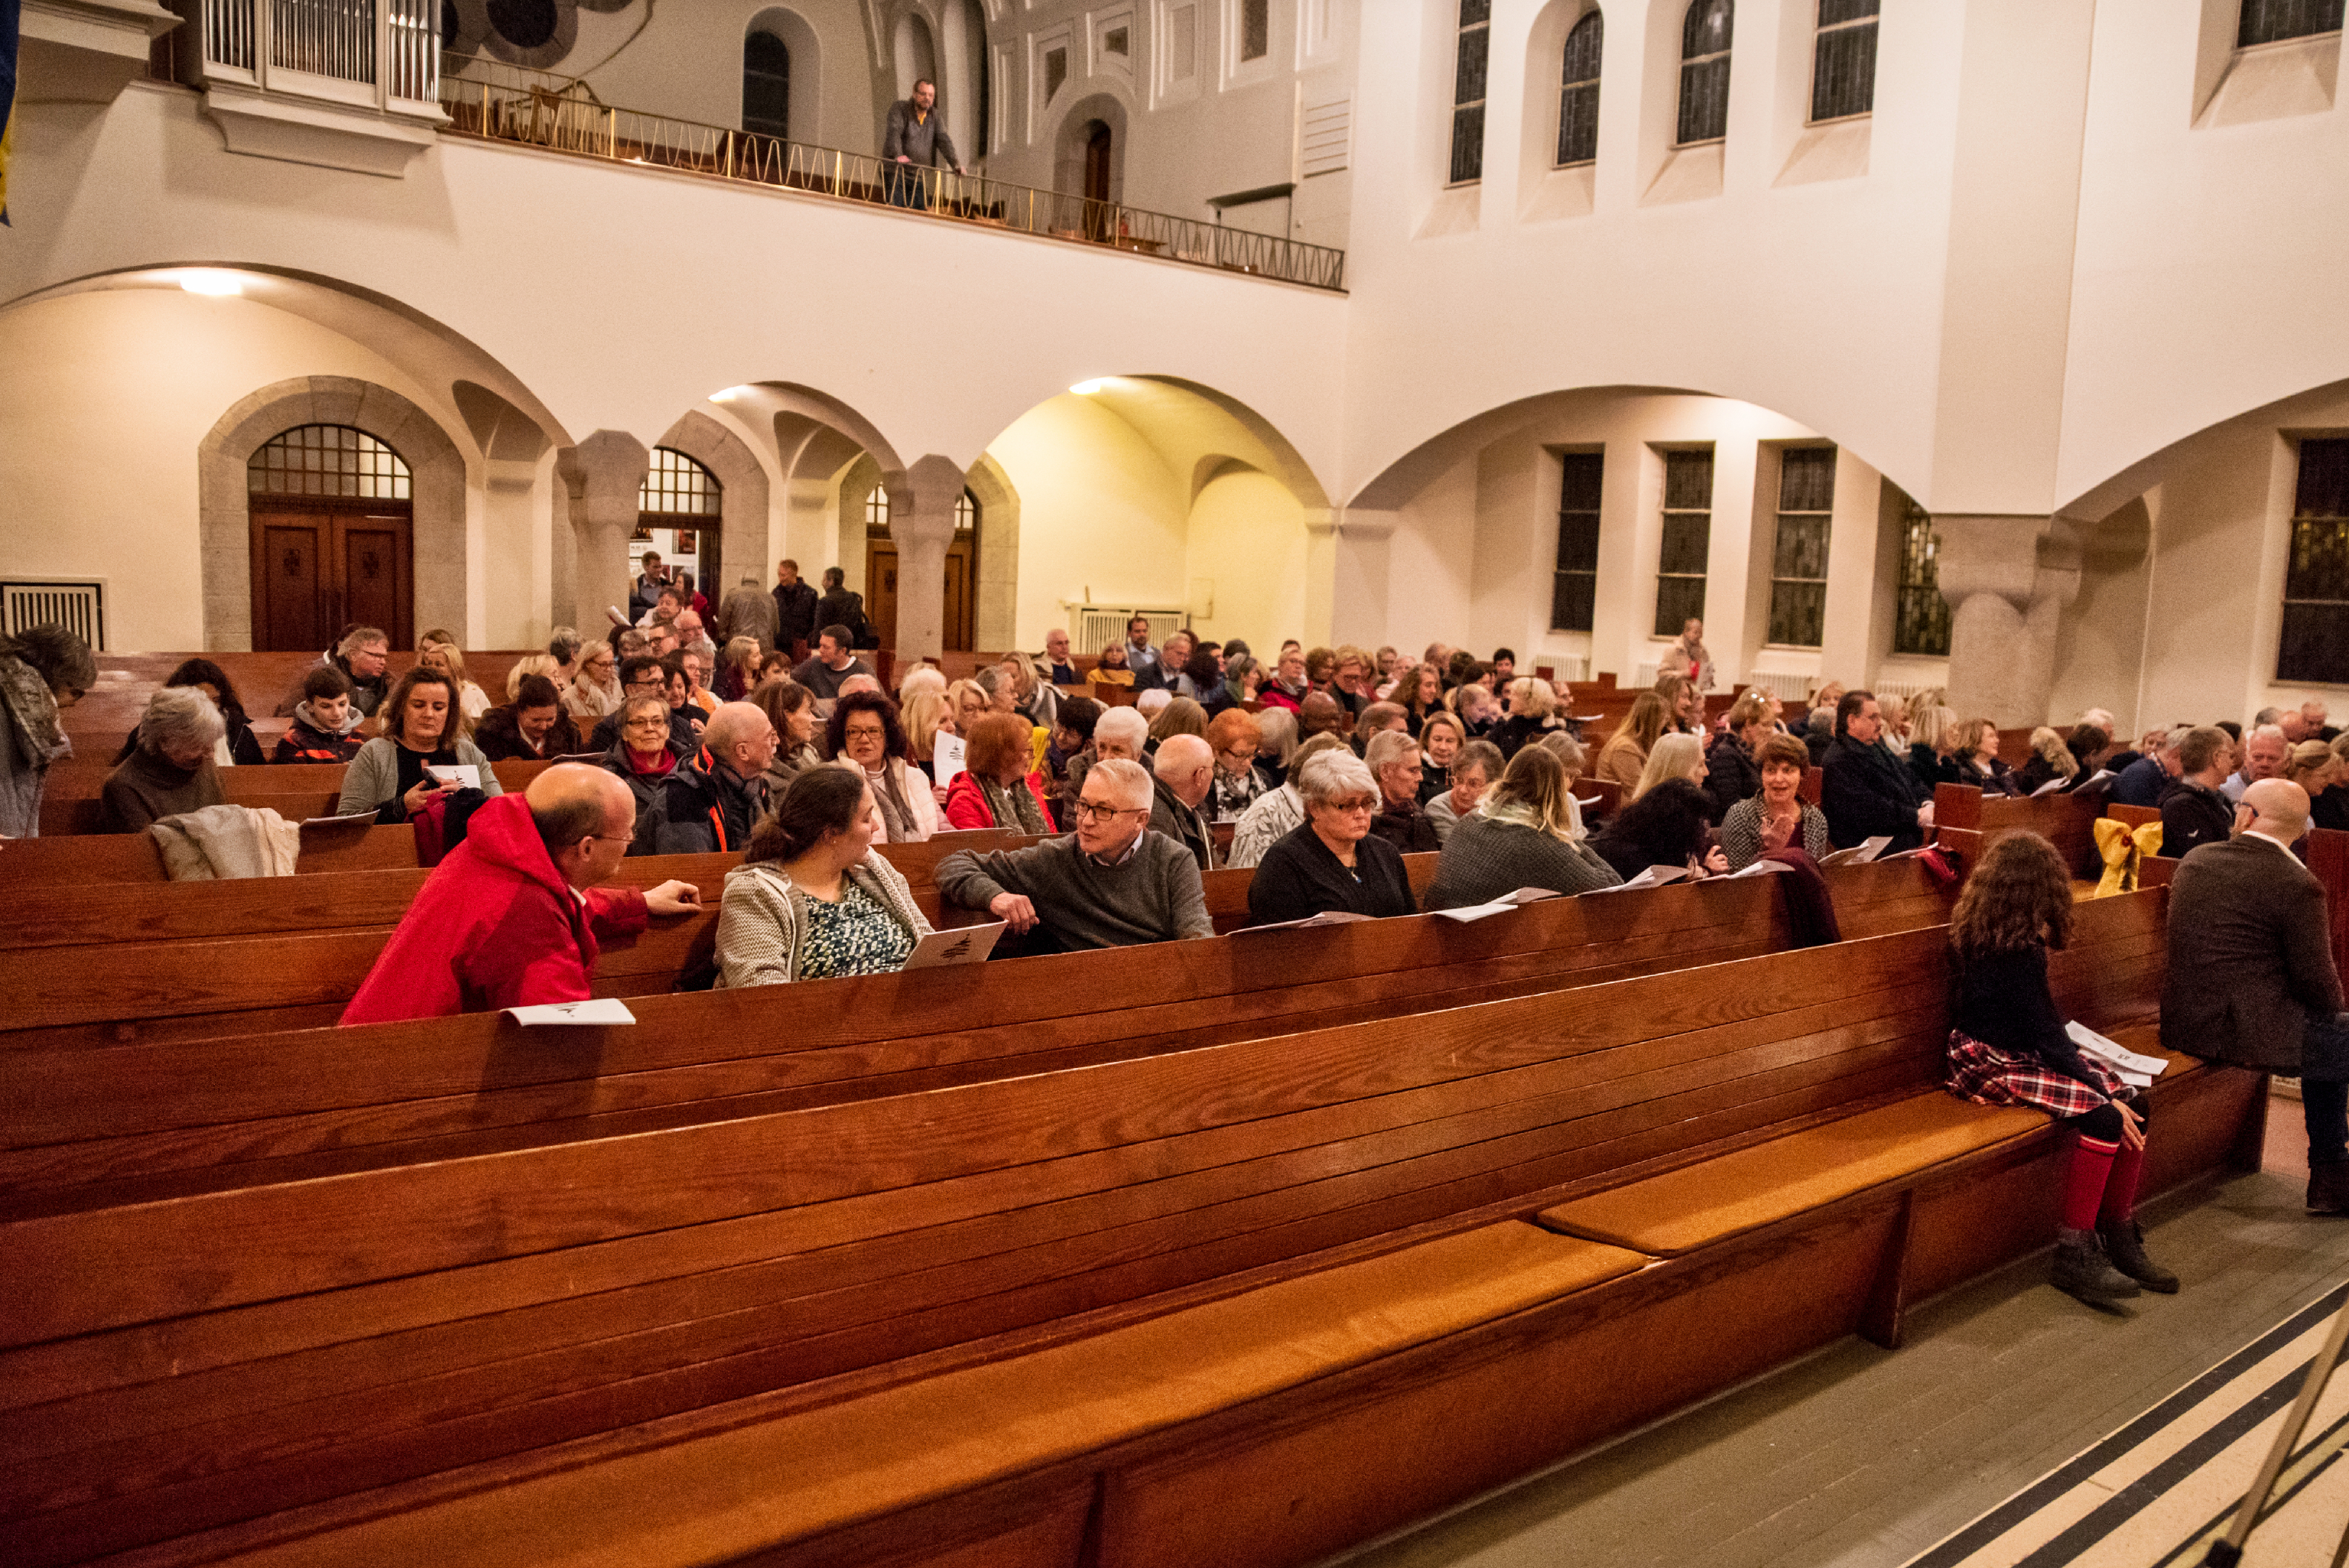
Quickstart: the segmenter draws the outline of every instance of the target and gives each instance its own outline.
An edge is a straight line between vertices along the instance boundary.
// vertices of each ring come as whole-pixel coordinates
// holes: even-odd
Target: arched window
[[[889,498],[884,486],[876,484],[869,493],[864,503],[865,520],[869,534],[885,534],[890,521],[891,512]]]
[[[640,488],[639,512],[658,517],[716,517],[721,512],[721,485],[709,470],[689,456],[667,448],[654,448],[647,476]]]
[[[2343,30],[2344,15],[2344,0],[2242,0],[2239,21],[2238,47],[2245,47]]]
[[[975,536],[979,523],[979,507],[974,496],[967,489],[958,496],[955,509],[955,531],[957,536]]]
[[[310,424],[285,431],[256,450],[248,462],[248,488],[250,493],[336,497],[358,500],[410,500],[410,469],[391,448],[354,427]]]
[[[748,33],[744,42],[742,101],[742,129],[786,139],[789,135],[790,60],[788,48],[780,37],[761,29]]]
[[[1564,49],[1557,162],[1560,167],[1593,161],[1596,156],[1603,33],[1603,16],[1596,9],[1582,18],[1568,34]]]
[[[1677,136],[1678,146],[1721,139],[1725,136],[1733,21],[1733,0],[1692,0],[1684,20]]]
[[[1818,0],[1813,88],[1810,119],[1815,122],[1856,117],[1872,112],[1879,0]]]
[[[1490,31],[1490,0],[1460,0],[1451,148],[1448,182],[1454,185],[1477,182],[1481,178]]]

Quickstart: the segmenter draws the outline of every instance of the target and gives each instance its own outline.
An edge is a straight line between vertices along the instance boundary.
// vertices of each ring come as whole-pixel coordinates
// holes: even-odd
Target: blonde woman
[[[1537,677],[1525,676],[1512,680],[1507,686],[1507,717],[1495,725],[1489,738],[1507,756],[1512,757],[1522,748],[1547,732],[1563,727],[1557,716],[1556,694],[1549,683]]]
[[[2029,740],[2033,754],[2014,775],[2015,789],[2021,794],[2028,797],[2057,779],[2068,784],[2080,775],[2080,765],[2062,734],[2051,727],[2043,726],[2033,729]]]
[[[902,709],[902,720],[906,735],[908,754],[915,764],[936,787],[936,748],[938,736],[958,737],[961,732],[943,691],[917,688],[906,700]],[[944,804],[942,792],[938,803]]]
[[[1966,769],[1957,750],[1961,726],[1955,712],[1944,707],[1920,707],[1915,710],[1909,755],[1909,766],[1929,796],[1941,783],[1966,783]]]
[[[1258,765],[1268,771],[1276,787],[1287,779],[1299,745],[1294,709],[1268,705],[1257,716],[1259,735]]]
[[[523,655],[509,670],[504,682],[507,701],[512,704],[518,698],[522,681],[532,674],[544,676],[560,693],[566,688],[569,679],[554,655],[546,652]]]
[[[603,718],[619,711],[624,695],[617,677],[617,655],[608,642],[600,641],[585,645],[578,658],[575,678],[564,694],[564,708],[585,733]]]
[[[1425,906],[1429,911],[1482,903],[1528,885],[1568,895],[1618,884],[1622,879],[1576,836],[1577,822],[1566,769],[1547,746],[1537,744],[1520,750],[1474,811],[1463,816],[1446,838]]]
[[[992,707],[988,694],[975,681],[968,678],[953,682],[946,689],[944,695],[955,718],[957,734],[967,735],[976,724]]]
[[[2278,776],[2291,782],[2300,784],[2313,800],[2340,779],[2340,762],[2330,745],[2321,740],[2310,739],[2299,742],[2288,751]]]
[[[1654,745],[1671,724],[1671,713],[1665,698],[1652,690],[1640,694],[1626,717],[1600,750],[1592,769],[1593,776],[1630,789],[1637,785]]]
[[[1702,789],[1709,774],[1699,737],[1682,732],[1661,736],[1655,744],[1629,798],[1635,801],[1667,779],[1685,779]]]
[[[474,723],[492,706],[485,691],[468,677],[460,649],[446,632],[435,630],[419,640],[418,666],[436,669],[450,676],[459,694],[459,705],[462,724],[459,733],[469,736]]]

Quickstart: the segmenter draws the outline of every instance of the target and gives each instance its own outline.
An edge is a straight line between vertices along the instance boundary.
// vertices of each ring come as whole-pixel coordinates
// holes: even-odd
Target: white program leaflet
[[[940,786],[949,785],[956,776],[967,770],[967,743],[962,738],[940,734],[934,737],[934,781]]]
[[[1691,873],[1688,867],[1651,865],[1631,878],[1616,886],[1598,889],[1592,892],[1604,893],[1659,887],[1688,877]]]
[[[1007,927],[1005,923],[999,923],[936,931],[922,939],[902,966],[906,970],[978,963],[986,960]]]
[[[1832,852],[1818,862],[1822,868],[1870,862],[1880,855],[1892,841],[1889,835],[1871,837],[1864,841],[1861,844]]]
[[[1288,922],[1250,925],[1240,928],[1231,934],[1248,934],[1270,931],[1329,927],[1367,920],[1372,917],[1347,911],[1327,911],[1310,917]]]
[[[2154,1078],[2164,1072],[2168,1064],[2166,1058],[2133,1052],[2075,1020],[2066,1025],[2066,1034],[2084,1053],[2095,1056],[2112,1065],[2126,1081],[2138,1088],[2149,1087]]]
[[[2046,796],[2064,790],[2070,781],[2059,776],[2050,780],[2033,792],[2032,799]]]
[[[373,825],[376,820],[375,813],[371,810],[344,815],[337,815],[305,820],[300,825],[303,830]]]
[[[453,783],[466,789],[479,789],[481,785],[479,768],[474,765],[428,765],[424,769],[427,775],[442,783]]]
[[[1559,897],[1556,891],[1526,887],[1482,904],[1445,909],[1433,912],[1444,917],[1464,923],[1475,921],[1530,903]]]
[[[599,998],[569,1003],[508,1007],[503,1012],[525,1026],[546,1026],[630,1025],[637,1021],[633,1014],[619,998]]]
[[[1775,873],[1791,872],[1794,868],[1786,862],[1764,859],[1757,859],[1746,867],[1732,874],[1731,880]]]

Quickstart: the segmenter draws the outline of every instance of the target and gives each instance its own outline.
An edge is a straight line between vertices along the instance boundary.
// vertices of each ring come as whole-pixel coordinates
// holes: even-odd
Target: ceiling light
[[[211,297],[239,297],[243,292],[243,283],[234,273],[216,270],[191,270],[179,274],[179,284],[185,292]]]
[[[710,400],[720,401],[728,401],[750,396],[757,390],[755,387],[746,384],[740,384],[721,390],[711,395]]]
[[[1102,378],[1079,382],[1071,387],[1071,392],[1081,396],[1092,396],[1102,390],[1106,384]]]

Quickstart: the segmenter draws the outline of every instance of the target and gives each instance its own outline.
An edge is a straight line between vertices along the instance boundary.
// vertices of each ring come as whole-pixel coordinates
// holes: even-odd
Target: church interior
[[[2096,791],[2103,760],[2151,763],[2163,791],[2215,727],[2227,810],[2304,784],[2313,947],[2349,966],[2349,107],[2338,103],[2344,0],[20,0],[13,104],[0,98],[0,666],[28,632],[62,626],[95,676],[57,702],[36,835],[0,841],[0,1557],[26,1564],[947,1564],[947,1568],[1520,1568],[1534,1563],[2153,1568],[2221,1549],[2338,1312],[2349,1314],[2349,1231],[2318,1198],[2325,1074],[2197,1052],[2163,1010],[2179,984],[2177,844],[2160,806]],[[398,681],[445,649],[492,702],[524,707],[525,662],[610,642],[611,707],[558,712],[622,725],[654,564],[713,634],[685,689],[732,707],[830,625],[768,620],[749,677],[719,689],[738,596],[765,607],[780,562],[860,614],[890,745],[932,665],[949,715],[1007,678],[1052,760],[1153,681],[1111,669],[1178,630],[1211,653],[1142,702],[1163,789],[1175,741],[1157,716],[1228,696],[1295,797],[1288,641],[1377,779],[1374,697],[1434,766],[1459,689],[1577,733],[1575,836],[1641,798],[1599,765],[1684,687],[1699,738],[1819,737],[1790,808],[1817,816],[1821,746],[1901,712],[1899,756],[1979,737],[1984,774],[2055,757],[2039,794],[1927,779],[1919,843],[1799,876],[1693,875],[1671,886],[1249,935],[1248,870],[1199,850],[1209,939],[814,979],[820,993],[687,988],[744,846],[629,857],[613,886],[700,888],[701,907],[585,952],[626,1022],[530,1028],[495,1010],[336,1026],[432,874],[421,829],[348,814],[357,762],[279,770],[225,755],[212,798],[301,826],[292,880],[177,880],[154,838],[99,831],[117,767],[152,739],[150,701],[204,658],[240,686],[265,749],[357,627]],[[2030,834],[2079,895],[2044,958],[2054,1005],[2159,1068],[2143,1097],[2143,1236],[2185,1283],[2087,1305],[2047,1285],[2073,1135],[2029,1102],[1970,1103],[1941,1087],[1966,877]],[[2320,1563],[2349,1535],[2349,1380],[2325,1387],[2256,1528],[2213,1562]],[[1034,844],[997,824],[885,847],[926,920],[957,912],[943,856]]]

